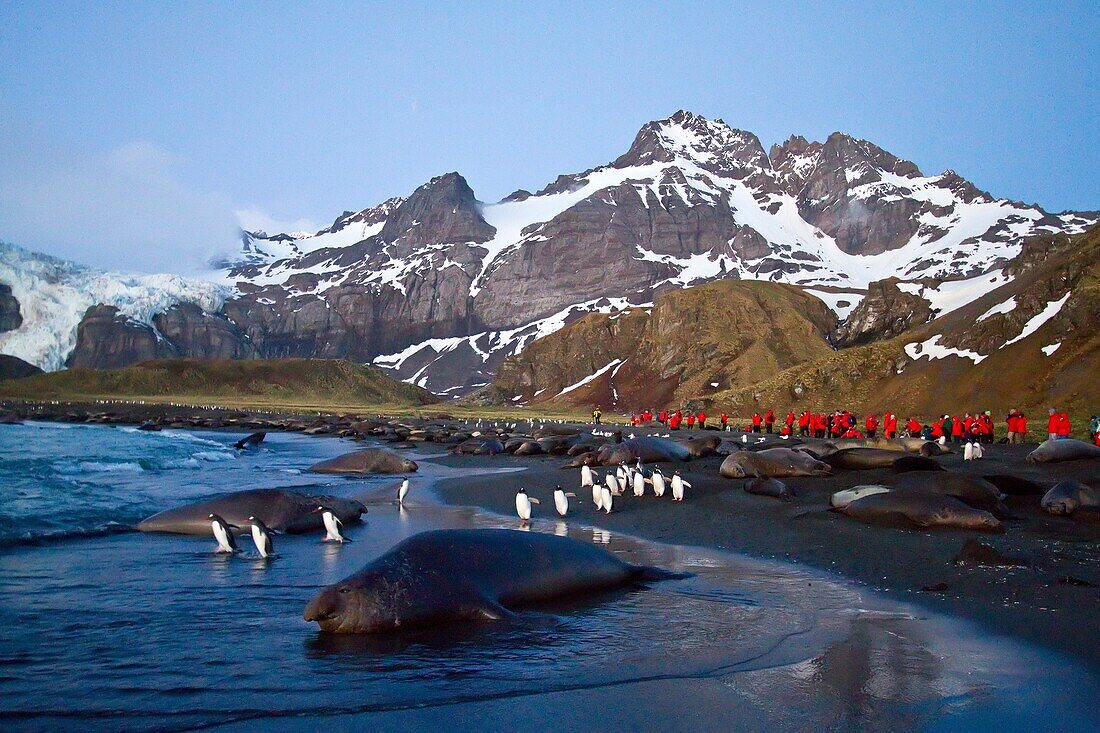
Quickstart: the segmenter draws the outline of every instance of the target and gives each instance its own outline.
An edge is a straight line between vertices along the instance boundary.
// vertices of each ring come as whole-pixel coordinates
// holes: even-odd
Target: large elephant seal
[[[607,444],[601,447],[597,455],[598,464],[606,466],[617,465],[622,462],[632,464],[638,461],[645,463],[654,463],[690,460],[691,456],[689,449],[677,441],[653,437],[643,436],[627,440],[617,444]]]
[[[260,431],[251,434],[237,441],[233,446],[238,450],[244,450],[245,448],[257,446],[265,440],[266,436],[266,431]]]
[[[861,470],[885,468],[891,468],[899,458],[899,451],[870,447],[853,447],[838,450],[825,456],[821,460],[835,468],[851,470]]]
[[[499,619],[513,615],[510,609],[641,581],[681,577],[658,569],[631,565],[595,545],[556,535],[495,529],[431,530],[405,540],[358,572],[320,591],[305,608],[303,619],[317,622],[323,631],[343,633],[378,633],[454,620]]]
[[[390,474],[415,472],[418,467],[415,462],[405,459],[399,454],[390,450],[371,448],[353,452],[314,464],[308,470],[315,473],[332,474]]]
[[[681,439],[676,441],[687,448],[691,456],[696,458],[717,455],[718,449],[722,442],[721,435],[715,435],[685,439]]]
[[[1050,463],[1089,458],[1100,458],[1100,446],[1073,439],[1048,440],[1048,439],[1027,455],[1026,461],[1030,463]]]
[[[835,509],[846,516],[862,521],[923,528],[958,528],[988,532],[1003,532],[1003,524],[989,512],[974,508],[953,497],[921,491],[907,491],[889,490],[882,492],[870,492]]]
[[[323,529],[322,515],[313,512],[320,504],[330,508],[342,522],[356,522],[367,509],[361,502],[329,495],[313,495],[278,489],[256,489],[229,493],[212,499],[190,504],[161,512],[142,521],[136,527],[139,531],[199,535],[209,535],[211,530],[209,515],[216,514],[240,528],[239,532],[249,531],[249,517],[255,517],[272,529],[280,532],[297,533]]]
[[[733,453],[726,457],[720,467],[720,474],[726,478],[814,476],[830,474],[830,466],[801,451],[785,448],[771,448],[762,451]]]
[[[497,438],[480,436],[467,439],[453,448],[453,452],[457,455],[486,455],[493,456],[504,451],[504,445]]]
[[[980,478],[946,471],[915,471],[901,474],[891,478],[887,483],[895,491],[937,494],[953,497],[976,509],[983,510],[1002,518],[1008,516],[1009,512],[1002,500],[1000,492],[994,485]]]
[[[1041,506],[1053,515],[1066,516],[1072,515],[1079,509],[1100,507],[1100,493],[1091,487],[1076,481],[1062,481],[1050,489],[1041,499]]]

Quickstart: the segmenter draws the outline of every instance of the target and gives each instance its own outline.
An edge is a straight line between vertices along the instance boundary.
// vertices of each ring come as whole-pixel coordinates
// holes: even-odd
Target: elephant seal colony
[[[631,565],[591,543],[549,534],[500,529],[430,530],[407,539],[354,574],[320,591],[305,608],[303,618],[317,623],[323,631],[341,633],[381,633],[451,621],[504,619],[516,608],[643,581],[682,577],[655,568]]]

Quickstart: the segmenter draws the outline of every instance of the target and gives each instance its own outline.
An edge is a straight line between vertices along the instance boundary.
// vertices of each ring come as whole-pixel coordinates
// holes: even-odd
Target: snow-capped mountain
[[[313,235],[245,233],[240,257],[221,264],[214,278],[232,293],[218,309],[204,312],[236,328],[240,340],[230,348],[226,331],[217,349],[243,355],[344,357],[372,362],[438,393],[460,395],[488,381],[502,359],[587,312],[651,302],[657,291],[720,278],[764,279],[800,285],[823,300],[843,319],[855,310],[872,284],[893,277],[927,303],[931,314],[964,304],[996,287],[1001,270],[1019,254],[1023,238],[1045,232],[1080,232],[1099,219],[1096,213],[1049,214],[1038,207],[991,197],[951,171],[933,177],[872,144],[837,132],[821,143],[794,136],[767,152],[754,134],[683,111],[643,126],[628,151],[613,162],[581,173],[563,175],[535,194],[520,190],[496,203],[481,203],[459,173],[438,176],[408,195],[356,213],[345,212],[330,227]],[[862,319],[858,338],[875,338]],[[80,363],[79,343],[69,360]]]

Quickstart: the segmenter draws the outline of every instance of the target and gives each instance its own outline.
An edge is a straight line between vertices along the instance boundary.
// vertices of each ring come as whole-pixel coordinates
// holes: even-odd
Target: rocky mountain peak
[[[338,232],[353,224],[359,223],[368,225],[383,223],[405,200],[400,197],[392,197],[376,206],[367,208],[357,212],[345,211],[334,221],[332,225],[317,232],[315,236],[330,233]]]
[[[742,178],[749,173],[770,168],[770,162],[758,138],[753,133],[732,128],[720,119],[711,120],[683,109],[665,119],[649,122],[641,128],[628,152],[611,164],[617,168],[645,165],[656,162],[672,162],[678,159],[684,160],[716,173]]]
[[[455,171],[434,178],[417,189],[393,211],[380,232],[381,239],[387,242],[393,242],[402,237],[411,238],[421,242],[445,243],[482,242],[491,238],[495,231],[482,217],[479,204],[466,180]]]

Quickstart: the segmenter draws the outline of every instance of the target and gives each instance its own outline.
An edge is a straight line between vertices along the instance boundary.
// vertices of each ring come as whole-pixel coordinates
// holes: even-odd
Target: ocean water
[[[395,506],[396,478],[348,479],[302,473],[309,464],[352,449],[346,441],[271,434],[258,451],[236,452],[231,446],[242,434],[33,424],[0,427],[0,723],[4,730],[165,730],[222,729],[520,730],[622,728],[677,730],[1041,730],[1096,729],[1096,674],[1056,654],[982,632],[973,626],[894,603],[842,580],[786,565],[699,549],[650,543],[548,516],[548,504],[530,528],[598,543],[629,560],[694,573],[690,578],[524,611],[508,622],[453,625],[380,637],[327,635],[300,617],[316,590],[355,571],[405,537],[439,527],[517,527],[516,519],[437,503],[431,483],[460,473],[421,457],[407,508]],[[276,559],[260,560],[246,537],[239,556],[215,555],[213,538],[155,535],[126,531],[137,520],[162,509],[230,490],[277,486],[359,497],[370,506],[365,523],[349,528],[351,544],[325,546],[318,535],[276,536]]]

